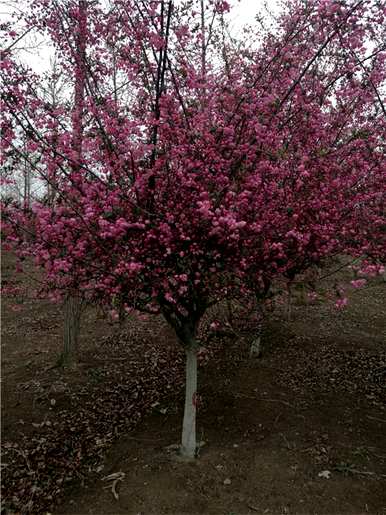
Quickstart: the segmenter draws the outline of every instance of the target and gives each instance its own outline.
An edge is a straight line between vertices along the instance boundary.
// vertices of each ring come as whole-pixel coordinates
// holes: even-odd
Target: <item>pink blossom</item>
[[[350,283],[352,286],[352,287],[356,289],[365,286],[367,282],[366,279],[356,279],[358,280],[354,280],[350,281]]]
[[[348,299],[346,297],[338,299],[335,303],[335,307],[338,309],[343,309],[347,306],[348,302]]]

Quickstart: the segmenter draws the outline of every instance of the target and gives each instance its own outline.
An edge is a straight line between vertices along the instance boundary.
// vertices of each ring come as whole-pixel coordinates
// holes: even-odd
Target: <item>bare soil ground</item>
[[[23,290],[3,297],[2,337],[2,489],[4,513],[100,514],[256,514],[375,515],[386,514],[386,314],[385,283],[379,280],[375,286],[355,292],[346,311],[335,311],[325,304],[295,303],[292,322],[284,322],[281,308],[271,315],[264,329],[265,357],[250,363],[247,353],[252,331],[240,322],[241,339],[231,335],[212,340],[213,354],[199,372],[198,434],[205,443],[195,463],[178,462],[170,445],[178,443],[182,417],[183,356],[173,334],[159,318],[133,319],[121,328],[97,317],[95,311],[89,308],[83,315],[80,360],[75,370],[63,370],[54,366],[61,348],[61,307],[32,297],[34,271],[26,265],[27,274],[13,276],[13,257],[3,254],[3,283],[19,286]],[[115,499],[110,482],[102,478],[120,472]]]

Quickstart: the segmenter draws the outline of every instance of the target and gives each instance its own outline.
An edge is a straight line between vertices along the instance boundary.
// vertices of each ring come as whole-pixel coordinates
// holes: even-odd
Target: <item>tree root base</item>
[[[182,463],[194,462],[197,458],[199,454],[201,449],[207,443],[203,441],[197,442],[196,453],[194,457],[185,456],[181,454],[181,444],[172,444],[165,447],[168,457],[172,461]]]

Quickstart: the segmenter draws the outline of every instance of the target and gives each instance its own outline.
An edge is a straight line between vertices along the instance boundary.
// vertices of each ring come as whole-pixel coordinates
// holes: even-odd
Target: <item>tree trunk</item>
[[[231,299],[227,299],[227,311],[228,321],[231,327],[233,328],[233,318],[232,303]]]
[[[292,318],[292,294],[291,283],[288,283],[287,286],[287,298],[286,317],[288,322],[290,322]]]
[[[251,344],[250,351],[250,359],[262,357],[262,354],[261,335],[259,333],[253,340]]]
[[[193,459],[196,454],[196,430],[197,378],[197,354],[198,346],[195,341],[185,347],[186,357],[186,382],[185,403],[183,423],[181,449],[181,455],[186,458]]]
[[[262,305],[258,302],[257,309],[257,322],[256,333],[254,338],[251,344],[250,351],[250,359],[261,357],[262,353],[262,341],[261,343],[263,325],[264,313]]]
[[[60,360],[61,364],[65,366],[70,366],[74,364],[78,353],[78,343],[80,328],[81,305],[81,301],[79,297],[74,295],[69,295],[64,302],[64,315],[63,338],[63,351]]]
[[[83,120],[85,104],[86,70],[87,25],[87,10],[88,4],[86,0],[78,0],[78,7],[79,13],[77,19],[78,26],[74,50],[74,77],[75,81],[74,88],[74,103],[72,113],[72,149],[75,155],[70,164],[74,175],[78,174],[81,169],[82,161],[83,131]],[[81,300],[78,294],[69,291],[64,303],[63,352],[60,359],[61,364],[65,366],[69,366],[74,364],[77,353],[78,339],[80,328]]]

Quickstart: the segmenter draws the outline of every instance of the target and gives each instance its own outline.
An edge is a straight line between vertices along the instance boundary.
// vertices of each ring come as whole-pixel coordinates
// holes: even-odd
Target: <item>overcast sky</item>
[[[236,0],[232,0],[231,5],[233,5],[232,14],[232,20],[236,26],[240,27],[246,24],[253,22],[254,18],[259,10],[260,10],[264,7],[264,3],[268,3],[270,11],[277,11],[278,7],[278,0]]]
[[[230,14],[231,26],[232,31],[235,35],[247,24],[253,23],[255,17],[259,10],[263,9],[265,3],[267,2],[271,11],[277,11],[278,5],[278,0],[250,0],[229,0],[233,7]],[[50,57],[52,53],[47,47],[42,46],[33,52],[29,52],[23,56],[25,61],[34,68],[37,72],[41,72],[50,69]],[[0,12],[0,16],[3,22],[8,18],[7,11],[9,12],[9,3],[6,9],[7,2],[0,1],[1,7]]]

